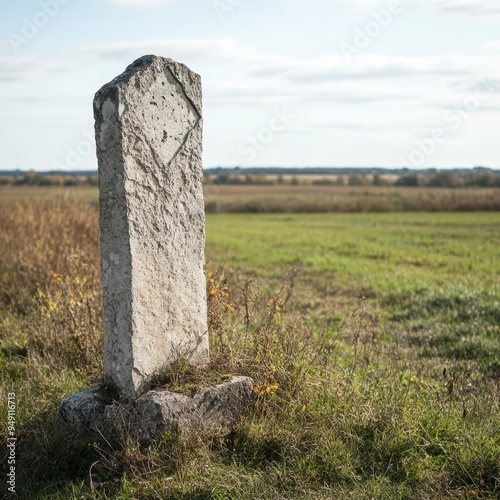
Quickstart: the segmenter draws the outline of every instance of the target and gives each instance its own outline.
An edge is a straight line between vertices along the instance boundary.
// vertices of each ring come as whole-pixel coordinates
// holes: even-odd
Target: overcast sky
[[[204,94],[204,166],[316,166],[447,167],[500,166],[500,1],[494,0],[62,0],[23,0],[2,3],[0,21],[0,133],[2,148],[0,169],[96,169],[92,100],[96,91],[144,53],[174,58],[202,75]]]

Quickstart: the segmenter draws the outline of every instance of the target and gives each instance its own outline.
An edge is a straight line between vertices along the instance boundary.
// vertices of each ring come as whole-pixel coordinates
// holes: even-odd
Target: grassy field
[[[497,498],[500,493],[500,258],[500,213],[262,214],[208,214],[207,219],[207,263],[213,372],[250,374],[255,380],[255,405],[235,430],[212,437],[196,435],[163,436],[147,448],[121,433],[110,436],[71,436],[57,415],[60,399],[99,381],[102,375],[102,307],[96,198],[4,196],[0,193],[0,380],[3,400],[14,391],[17,403],[17,489],[19,498],[196,498],[200,499],[365,498]],[[7,409],[3,403],[0,413],[3,437],[6,433]]]
[[[36,199],[74,201],[84,201],[97,203],[98,199],[98,188],[89,186],[69,187],[56,186],[44,187],[35,186],[31,187],[22,186],[18,187],[10,187],[0,186],[0,200],[4,201],[23,201],[27,199]]]

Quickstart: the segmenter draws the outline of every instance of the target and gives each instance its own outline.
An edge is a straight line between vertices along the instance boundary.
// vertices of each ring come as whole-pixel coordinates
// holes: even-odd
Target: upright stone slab
[[[170,59],[145,55],[129,66],[124,73],[102,88],[95,96],[94,107],[97,150],[99,167],[101,251],[101,259],[104,290],[104,361],[105,381],[116,386],[124,399],[134,400],[148,389],[151,376],[180,357],[185,357],[195,364],[205,364],[209,357],[207,328],[206,287],[204,264],[205,222],[202,183],[202,94],[200,77],[185,66]]]
[[[233,376],[228,381],[211,387],[199,386],[194,395],[188,396],[157,387],[147,392],[153,374],[180,357],[188,358],[194,365],[208,362],[208,339],[204,263],[205,224],[202,185],[202,123],[200,78],[183,65],[168,59],[146,56],[129,66],[125,72],[99,91],[94,100],[100,189],[101,258],[104,289],[104,351],[106,384],[85,389],[64,399],[60,405],[60,415],[75,433],[97,430],[101,433],[117,425],[146,441],[160,433],[194,430],[213,433],[237,423],[253,399],[253,382],[250,378]],[[118,387],[120,397],[116,398],[108,383]]]

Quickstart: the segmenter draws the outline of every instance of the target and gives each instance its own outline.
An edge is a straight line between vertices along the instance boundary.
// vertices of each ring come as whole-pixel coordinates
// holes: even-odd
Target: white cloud
[[[154,8],[170,6],[179,0],[101,0],[102,2],[115,5],[121,7],[139,7],[137,8],[145,7]]]
[[[251,45],[243,44],[232,38],[213,39],[193,38],[149,40],[138,42],[117,42],[84,47],[81,54],[87,57],[86,66],[112,59],[124,67],[140,56],[150,53],[171,57],[184,62],[193,69],[203,74],[206,87],[205,97],[214,104],[249,105],[257,104],[270,105],[279,102],[328,103],[351,105],[358,103],[401,102],[414,106],[422,103],[434,108],[444,105],[457,96],[471,91],[481,77],[500,79],[500,54],[462,56],[453,54],[445,56],[421,57],[407,57],[370,54],[359,55],[351,64],[340,55],[330,55],[307,58],[278,56],[261,52]],[[42,58],[5,56],[0,59],[0,81],[25,81],[74,68],[74,57],[63,60],[47,60]]]
[[[75,65],[69,60],[61,60],[59,61],[51,59],[38,57],[12,55],[14,56],[0,56],[0,82],[6,82],[36,79],[46,77],[54,73],[69,71]]]
[[[493,40],[484,44],[484,47],[488,49],[499,50],[500,50],[500,40]]]
[[[232,38],[226,38],[204,39],[192,38],[190,39],[169,39],[147,40],[139,42],[119,42],[89,46],[83,49],[87,55],[120,59],[131,61],[135,58],[148,53],[181,59],[198,60],[235,60],[254,61],[258,59],[257,51],[252,46],[240,44]]]
[[[253,75],[259,77],[277,77],[298,83],[314,82],[319,83],[340,80],[358,80],[391,79],[398,77],[438,76],[447,77],[456,76],[477,75],[500,74],[500,56],[496,55],[476,56],[462,56],[456,55],[425,57],[408,57],[368,54],[358,56],[355,63],[348,63],[341,55],[331,55],[307,59],[284,59],[280,61],[263,59],[252,70]]]
[[[315,130],[317,131],[328,130],[379,130],[383,128],[388,129],[388,122],[385,120],[379,120],[368,117],[362,119],[339,121],[335,122],[325,121],[312,123],[308,125],[308,130]]]
[[[438,0],[429,3],[435,4],[436,8],[446,11],[454,12],[458,12],[470,14],[489,14],[500,13],[500,5],[498,4],[498,0]]]
[[[424,136],[428,123],[442,124],[442,111],[452,109],[474,90],[481,78],[491,76],[496,88],[500,79],[500,54],[427,56],[392,56],[377,54],[361,54],[350,64],[339,53],[307,58],[276,55],[230,38],[192,38],[188,39],[165,39],[101,44],[82,48],[76,66],[73,53],[65,59],[52,60],[45,58],[4,56],[0,58],[0,82],[18,81],[27,83],[65,70],[92,71],[93,67],[109,66],[124,67],[143,54],[154,53],[180,60],[203,75],[207,115],[213,122],[234,114],[236,108],[241,118],[240,127],[251,127],[255,116],[283,105],[290,105],[304,113],[304,119],[290,132],[317,137],[311,132],[336,136],[355,133],[397,135],[400,129],[415,132],[421,125]],[[479,108],[486,121],[498,111],[498,98],[492,97]],[[228,138],[234,131],[229,129],[223,132]]]
[[[379,8],[387,5],[389,0],[336,0],[340,3],[352,5],[359,9],[366,9]],[[405,1],[403,0],[399,2],[404,5]]]
[[[500,6],[497,0],[400,0],[400,3],[403,7],[408,6],[421,6],[428,7],[447,12],[451,12],[471,14],[495,14],[500,13]],[[388,6],[391,0],[337,0],[343,3],[354,5],[359,9],[380,9]]]
[[[271,78],[298,84],[314,83],[318,84],[342,80],[369,80],[425,76],[465,78],[469,76],[494,74],[500,76],[500,55],[494,54],[464,56],[455,54],[439,56],[392,56],[380,54],[361,54],[352,62],[347,61],[340,53],[307,58],[278,56],[260,52],[254,46],[240,43],[232,37],[212,39],[195,38],[187,39],[170,39],[148,40],[140,42],[119,42],[89,46],[82,49],[85,54],[92,57],[116,59],[127,63],[147,53],[152,53],[182,60],[188,64],[196,63],[207,64],[220,61],[233,63],[232,68],[240,68],[254,80]]]

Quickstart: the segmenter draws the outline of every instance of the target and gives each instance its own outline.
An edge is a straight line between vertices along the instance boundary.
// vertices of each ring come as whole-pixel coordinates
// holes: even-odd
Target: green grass
[[[207,268],[217,287],[210,300],[211,342],[216,377],[237,373],[254,377],[257,401],[251,413],[234,429],[211,438],[188,434],[160,438],[147,448],[127,436],[71,435],[56,415],[60,399],[99,381],[102,372],[100,283],[96,206],[73,200],[18,202],[12,199],[0,202],[0,356],[0,381],[2,396],[15,391],[18,405],[18,497],[23,498],[215,499],[350,498],[362,499],[497,498],[500,492],[500,305],[499,283],[500,213],[257,215],[208,215],[207,220]],[[295,266],[297,275],[278,293],[282,279]],[[183,390],[190,387],[182,377],[174,382]],[[6,413],[5,405],[0,410],[3,437]]]
[[[411,347],[418,348],[420,354],[445,362],[450,360],[476,364],[493,371],[500,370],[499,335],[500,331],[500,213],[391,213],[383,214],[246,215],[209,215],[207,219],[207,257],[210,267],[236,268],[253,273],[266,283],[272,283],[293,266],[301,266],[296,290],[301,302],[295,305],[316,328],[338,324],[353,308],[362,292],[370,300],[371,306],[378,310],[388,339],[397,334]]]
[[[499,251],[500,245],[500,213],[392,213],[388,214],[325,214],[301,215],[208,215],[207,222],[208,260],[216,265],[236,266],[263,274],[281,272],[286,268],[301,263],[311,272],[332,274],[342,281],[355,281],[359,287],[369,286],[379,290],[407,285],[418,286],[474,285],[481,284],[487,286],[498,284],[500,269]]]

